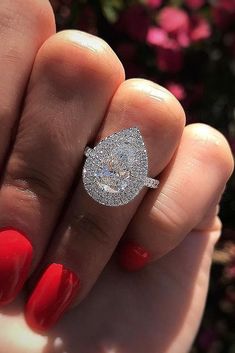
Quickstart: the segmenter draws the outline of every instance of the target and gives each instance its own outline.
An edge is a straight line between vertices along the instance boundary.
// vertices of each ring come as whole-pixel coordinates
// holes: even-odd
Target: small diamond
[[[85,188],[90,196],[98,202],[105,205],[113,206],[117,206],[125,204],[132,200],[139,192],[145,184],[147,176],[148,169],[147,154],[142,137],[138,128],[129,128],[114,134],[101,141],[93,150],[89,149],[89,153],[83,169],[83,180]]]

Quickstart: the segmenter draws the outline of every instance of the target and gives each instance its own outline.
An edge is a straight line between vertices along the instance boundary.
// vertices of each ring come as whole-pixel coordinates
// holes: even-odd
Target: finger
[[[27,94],[25,106],[12,152],[7,165],[0,194],[0,223],[5,229],[0,232],[1,249],[7,250],[8,256],[0,257],[0,276],[5,280],[0,283],[0,303],[5,304],[12,300],[20,290],[30,271],[34,270],[40,259],[63,207],[66,196],[71,187],[83,156],[84,147],[93,136],[103,118],[109,101],[122,80],[124,75],[122,65],[109,47],[100,39],[82,32],[66,31],[53,36],[43,45],[37,56]],[[34,261],[30,270],[32,252],[34,248]]]
[[[165,170],[161,177],[161,187],[156,192],[148,193],[128,228],[127,233],[127,240],[120,252],[120,261],[123,267],[129,270],[139,269],[149,261],[153,261],[167,253],[177,246],[188,233],[194,228],[204,228],[207,222],[207,226],[220,227],[220,222],[214,217],[207,214],[214,211],[226,183],[233,170],[233,160],[231,152],[227,142],[221,133],[210,127],[202,124],[194,124],[186,127],[184,131],[180,145],[174,159]]]
[[[0,5],[0,64],[0,123],[1,127],[0,134],[0,169],[3,165],[3,162],[11,139],[14,131],[13,127],[16,121],[19,116],[23,97],[30,74],[37,51],[45,40],[55,32],[54,16],[50,4],[48,0],[28,0],[24,1],[18,0],[1,0]]]
[[[115,247],[122,235],[143,197],[145,190],[132,202],[124,206],[116,207],[109,207],[101,205],[93,200],[84,190],[82,183],[80,183],[70,205],[67,213],[57,232],[58,236],[53,242],[50,253],[45,262],[54,263],[47,268],[29,300],[26,309],[26,318],[31,326],[39,330],[45,330],[54,324],[76,297],[78,302],[82,300],[91,288],[114,251]],[[112,100],[104,123],[99,133],[99,139],[128,127],[138,126],[143,136],[149,156],[149,176],[155,176],[168,164],[178,144],[184,125],[184,113],[178,101],[169,93],[153,83],[143,80],[130,80],[121,84]],[[51,292],[50,296],[45,297],[45,293]],[[53,277],[55,282],[50,282]],[[47,310],[41,309],[47,307]]]

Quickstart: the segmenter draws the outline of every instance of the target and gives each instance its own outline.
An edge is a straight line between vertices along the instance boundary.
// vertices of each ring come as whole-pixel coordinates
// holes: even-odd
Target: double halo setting
[[[109,136],[96,145],[93,149],[86,147],[85,152],[86,159],[83,170],[83,181],[85,189],[92,198],[99,203],[108,206],[118,206],[127,204],[137,196],[143,187],[158,188],[159,181],[148,177],[148,160],[146,148],[142,137],[140,131],[137,127],[133,127],[120,131]]]

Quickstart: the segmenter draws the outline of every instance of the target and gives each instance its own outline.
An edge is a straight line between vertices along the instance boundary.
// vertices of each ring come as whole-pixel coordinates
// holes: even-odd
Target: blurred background
[[[168,0],[51,0],[56,16],[58,30],[70,28],[80,29],[99,36],[106,40],[118,55],[125,67],[127,78],[140,77],[152,80],[166,87],[180,100],[187,113],[188,123],[195,122],[202,122],[210,124],[218,129],[228,138],[233,152],[235,152],[235,0]],[[230,181],[222,201],[221,210],[221,216],[224,226],[223,234],[215,252],[210,286],[206,309],[201,327],[191,353],[235,353],[235,195],[235,175]]]

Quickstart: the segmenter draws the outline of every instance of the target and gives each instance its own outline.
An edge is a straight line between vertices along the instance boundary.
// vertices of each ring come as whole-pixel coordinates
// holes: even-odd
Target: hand
[[[0,194],[0,261],[1,305],[12,302],[29,277],[31,294],[25,292],[27,305],[25,310],[27,322],[34,330],[47,332],[70,306],[77,304],[47,335],[36,334],[27,326],[23,313],[24,296],[15,303],[2,309],[0,341],[2,350],[13,353],[66,351],[70,353],[105,352],[187,352],[197,330],[204,305],[213,247],[220,234],[221,225],[217,215],[217,206],[227,180],[233,170],[233,162],[229,146],[221,134],[208,126],[197,124],[184,127],[185,119],[182,107],[168,91],[149,81],[138,79],[124,81],[124,70],[119,60],[107,44],[100,39],[82,32],[68,31],[54,34],[54,19],[47,1],[26,0],[27,16],[23,10],[21,1],[3,0],[0,6],[1,35],[0,54],[3,58],[0,68],[3,103],[1,116],[4,126],[1,149],[2,164],[7,155],[7,162],[2,171],[2,186]],[[138,125],[144,139],[148,153],[150,177],[160,176],[160,187],[156,190],[143,190],[131,203],[117,208],[102,206],[89,197],[78,177],[82,167],[84,148],[117,131]],[[9,152],[11,132],[19,117],[18,129]],[[143,270],[130,274],[121,270],[120,264],[127,270]],[[115,250],[122,237],[118,255]],[[18,116],[23,101],[23,111]]]

